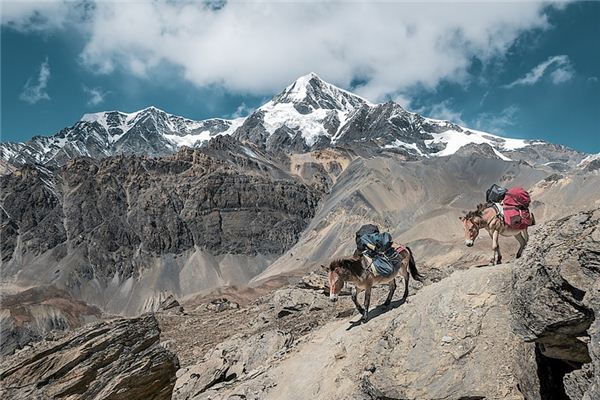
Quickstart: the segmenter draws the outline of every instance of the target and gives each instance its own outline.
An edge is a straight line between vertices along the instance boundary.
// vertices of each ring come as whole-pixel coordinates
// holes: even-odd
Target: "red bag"
[[[514,187],[507,191],[503,201],[503,207],[504,211],[505,223],[511,227],[517,229],[524,229],[533,224],[533,217],[528,209],[531,200],[528,192],[523,187]]]

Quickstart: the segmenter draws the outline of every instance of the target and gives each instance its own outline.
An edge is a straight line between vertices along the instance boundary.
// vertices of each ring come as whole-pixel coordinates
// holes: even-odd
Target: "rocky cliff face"
[[[594,399],[600,397],[600,371],[599,367],[600,341],[597,317],[600,313],[600,224],[600,208],[592,211],[580,213],[549,222],[535,233],[525,257],[517,262],[514,271],[514,294],[512,308],[516,331],[526,340],[535,343],[541,366],[547,379],[544,398],[560,398],[557,393],[565,393],[572,399]]]
[[[52,283],[82,298],[115,312],[123,311],[108,305],[114,294],[106,286],[121,287],[127,283],[125,293],[149,271],[172,277],[170,287],[154,288],[170,291],[180,296],[192,290],[217,286],[219,279],[222,284],[242,282],[260,271],[267,261],[292,246],[314,213],[321,194],[314,186],[308,186],[279,167],[257,150],[243,145],[229,137],[223,137],[202,150],[184,149],[172,156],[160,159],[121,156],[98,161],[87,158],[76,159],[57,169],[27,165],[16,172],[1,178],[2,241],[3,277],[25,283]],[[139,298],[129,310],[135,311],[144,300]],[[253,263],[245,272],[236,272]],[[211,272],[211,260],[217,271]]]
[[[156,320],[152,315],[129,320],[120,319],[84,328],[56,342],[42,343],[29,350],[21,352],[15,356],[4,358],[0,364],[0,381],[3,398],[18,399],[55,399],[59,398],[80,399],[166,400],[171,398],[178,362],[177,358],[158,344],[160,331]]]

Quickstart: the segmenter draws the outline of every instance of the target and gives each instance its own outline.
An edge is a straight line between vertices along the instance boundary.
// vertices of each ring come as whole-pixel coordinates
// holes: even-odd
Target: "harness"
[[[504,216],[503,209],[506,208],[502,206],[497,203],[492,203],[492,205],[496,212],[496,218],[497,218],[504,223]]]

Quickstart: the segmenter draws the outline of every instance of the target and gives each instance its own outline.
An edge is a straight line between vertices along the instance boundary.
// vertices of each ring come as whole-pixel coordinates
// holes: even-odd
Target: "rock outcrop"
[[[564,393],[572,399],[600,399],[600,337],[598,317],[600,310],[600,208],[548,222],[535,233],[523,258],[517,262],[514,271],[513,317],[516,330],[522,338],[536,344],[542,376],[546,378],[541,387],[546,390],[544,398],[560,398],[555,393]]]
[[[29,349],[7,358],[0,363],[0,391],[4,399],[58,399],[62,398],[88,400],[112,399],[133,400],[162,400],[170,399],[174,384],[178,361],[174,355],[159,345],[159,337],[160,331],[156,320],[151,314],[133,319],[119,319],[84,328],[56,342],[40,343]]]

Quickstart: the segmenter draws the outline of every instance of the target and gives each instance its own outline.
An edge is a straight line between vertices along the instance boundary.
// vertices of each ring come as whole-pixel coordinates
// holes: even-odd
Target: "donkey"
[[[416,281],[423,281],[423,276],[418,272],[414,258],[410,249],[407,247],[398,252],[399,255],[394,262],[392,274],[386,277],[374,274],[369,261],[365,257],[361,257],[355,253],[354,256],[335,260],[331,262],[328,269],[328,273],[330,292],[330,300],[335,302],[346,281],[354,282],[354,286],[351,293],[353,302],[359,312],[362,316],[361,321],[365,322],[368,320],[371,292],[372,287],[377,284],[383,284],[387,283],[389,286],[389,292],[386,300],[383,305],[390,306],[396,287],[395,277],[400,273],[404,281],[404,292],[401,303],[404,303],[408,295],[409,273]],[[358,292],[365,290],[364,307],[359,304],[357,298]]]
[[[497,208],[492,204],[479,204],[476,211],[470,211],[465,216],[459,217],[463,224],[465,235],[465,244],[469,247],[473,246],[475,240],[479,233],[480,229],[485,228],[492,239],[492,243],[493,255],[490,261],[490,265],[501,264],[502,260],[498,239],[500,235],[509,237],[514,236],[520,245],[515,258],[520,258],[527,243],[529,238],[527,228],[523,229],[515,229],[505,224],[503,217]]]

